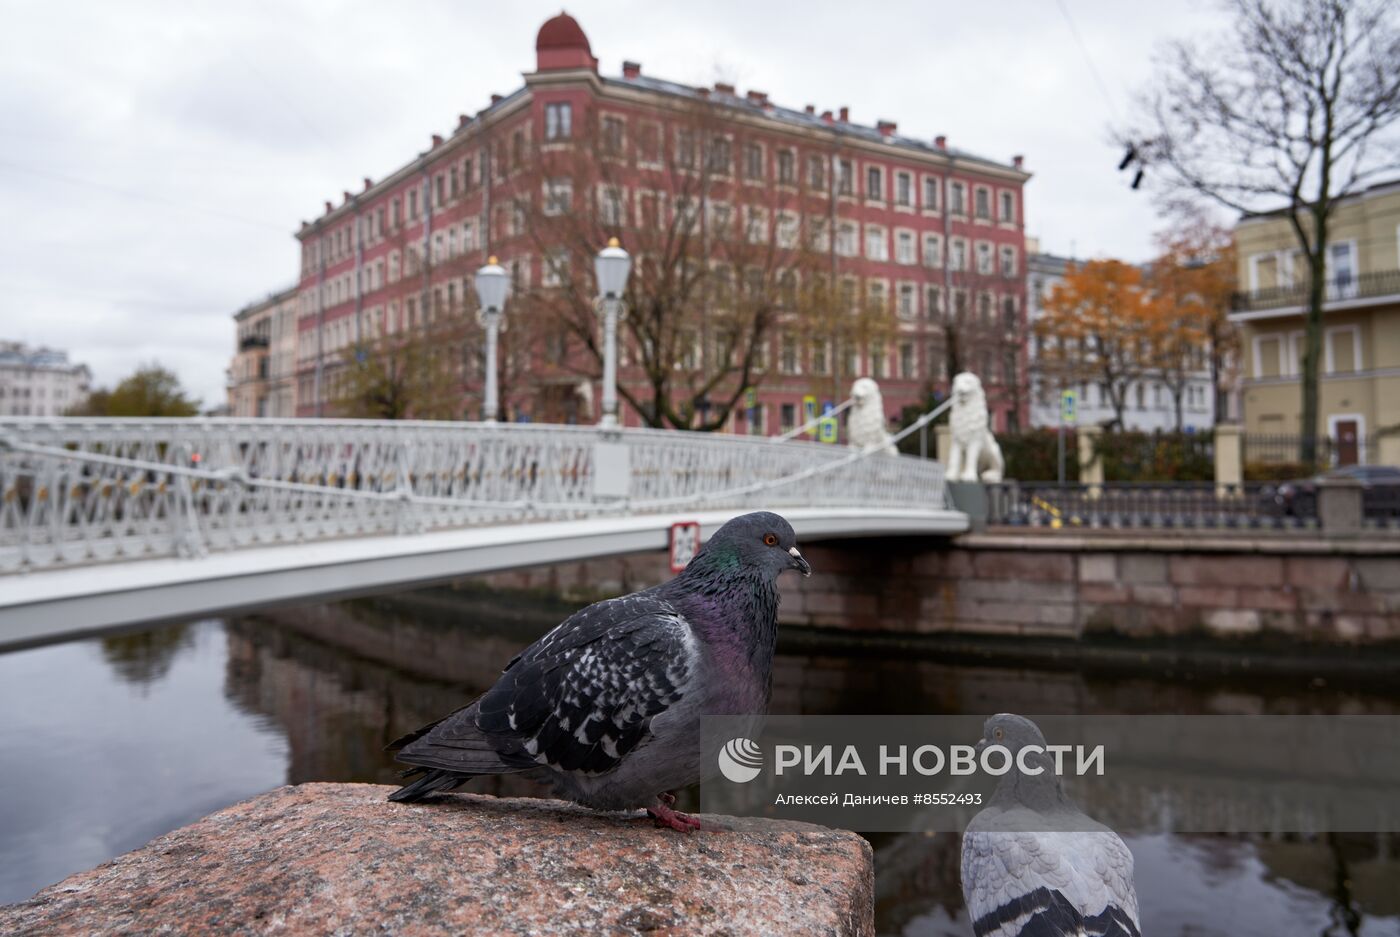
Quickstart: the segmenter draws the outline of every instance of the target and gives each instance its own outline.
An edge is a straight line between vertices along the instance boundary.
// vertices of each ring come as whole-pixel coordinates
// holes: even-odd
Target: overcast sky
[[[559,9],[554,3],[373,2],[23,2],[10,1],[0,44],[0,337],[65,348],[108,385],[147,360],[168,364],[207,406],[222,402],[236,309],[293,281],[298,267],[294,230],[367,176],[380,179],[490,100],[490,93],[510,93],[533,66],[536,29]],[[638,60],[648,74],[701,85],[725,79],[791,106],[850,107],[853,121],[897,120],[902,133],[929,138],[941,133],[955,146],[1001,160],[1023,153],[1034,176],[1026,194],[1027,231],[1052,252],[1145,260],[1160,222],[1146,193],[1130,191],[1107,128],[1130,112],[1132,94],[1150,75],[1153,50],[1162,39],[1219,29],[1223,18],[1206,0],[1125,3],[1120,0],[1051,0],[762,3],[748,0],[671,4],[637,0],[580,0],[567,6],[586,31],[604,74],[619,75],[622,59]]]

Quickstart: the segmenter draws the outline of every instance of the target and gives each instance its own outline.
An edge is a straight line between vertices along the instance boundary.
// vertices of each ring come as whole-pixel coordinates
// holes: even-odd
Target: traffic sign
[[[812,395],[807,395],[803,397],[803,424],[810,423],[816,419],[817,415],[817,398]],[[815,435],[817,430],[813,429],[807,432],[811,435]]]
[[[1077,421],[1077,392],[1072,389],[1062,390],[1060,401],[1060,408],[1061,424],[1066,425],[1075,425]]]
[[[821,419],[818,425],[818,437],[820,442],[825,443],[836,443],[838,435],[838,425],[835,417],[828,416]]]
[[[757,397],[756,388],[749,387],[744,390],[745,409],[752,410],[757,406]]]
[[[671,572],[676,573],[682,572],[700,549],[700,523],[691,521],[673,523],[670,528],[670,540],[669,547]]]

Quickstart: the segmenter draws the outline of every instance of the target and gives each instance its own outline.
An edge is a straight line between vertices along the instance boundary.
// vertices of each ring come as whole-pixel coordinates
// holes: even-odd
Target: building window
[[[899,172],[896,176],[896,187],[895,200],[897,206],[912,207],[912,175],[907,172]]]
[[[986,242],[978,242],[976,246],[977,266],[977,273],[981,275],[989,275],[993,273],[993,262],[991,245]]]
[[[936,177],[926,176],[923,180],[923,209],[929,211],[937,211],[939,207],[939,179]]]
[[[759,244],[766,243],[768,239],[768,211],[763,208],[748,206],[746,210],[746,237],[750,244]]]
[[[565,139],[571,137],[572,127],[572,109],[571,104],[563,102],[555,102],[545,104],[545,136],[547,140]]]
[[[1002,306],[1003,330],[1009,334],[1015,334],[1018,330],[1018,320],[1016,298],[1009,296],[1003,298]]]
[[[1001,211],[1000,220],[1005,223],[1010,223],[1014,222],[1014,198],[1011,192],[1002,192],[1000,195]]]
[[[956,272],[966,269],[967,253],[965,240],[961,238],[955,238],[951,240],[948,262],[949,269]]]
[[[987,188],[979,186],[975,192],[975,211],[977,219],[990,220],[991,215],[990,210],[990,194]]]
[[[796,411],[796,405],[792,403],[783,403],[780,408],[781,420],[781,428],[783,432],[789,431],[795,427]]]
[[[826,375],[828,371],[828,346],[825,340],[818,339],[812,343],[811,358],[811,368],[813,373],[819,375]]]
[[[923,241],[923,253],[922,260],[924,267],[937,268],[942,265],[942,244],[940,235],[930,234],[925,234]]]
[[[917,314],[917,306],[915,288],[913,283],[902,283],[899,287],[897,305],[897,312],[900,317],[906,319],[915,319]]]
[[[781,339],[780,358],[780,369],[784,374],[795,375],[800,373],[800,364],[798,358],[797,342],[793,334],[784,334]]]
[[[836,252],[843,256],[854,256],[857,252],[857,236],[855,224],[850,222],[842,222],[838,225],[836,244]]]
[[[623,211],[623,200],[621,191],[617,186],[603,185],[599,193],[599,212],[602,223],[609,226],[617,226],[622,223]]]
[[[848,196],[853,194],[853,167],[851,161],[843,159],[838,161],[837,168],[838,173],[837,182],[837,188],[838,194]]]
[[[936,319],[940,316],[942,309],[941,287],[932,285],[928,285],[925,289],[925,312],[927,317],[931,319]]]
[[[912,343],[904,342],[899,345],[899,377],[903,379],[912,379],[916,377],[916,369],[914,347]]]
[[[869,259],[879,261],[888,261],[888,256],[887,240],[885,231],[881,226],[866,225],[865,255]]]
[[[950,184],[950,212],[955,215],[966,215],[965,198],[965,185],[961,182],[955,181]]]
[[[825,190],[826,186],[825,158],[820,155],[810,155],[807,160],[807,174],[808,184],[812,189]]]
[[[884,200],[884,192],[883,171],[881,167],[875,166],[867,167],[866,192],[866,199],[879,200]]]
[[[661,158],[661,130],[659,125],[653,122],[643,122],[638,128],[636,135],[639,163],[655,166],[660,164]]]
[[[731,164],[731,145],[728,138],[721,136],[716,136],[711,140],[707,160],[707,169],[711,172],[722,175],[729,175]]]
[[[602,121],[602,141],[604,154],[611,157],[617,157],[623,155],[624,141],[624,123],[621,118],[613,116],[605,116]]]
[[[896,261],[901,264],[916,264],[916,254],[914,233],[910,231],[899,231],[896,236]]]
[[[572,199],[572,180],[567,178],[558,178],[546,180],[544,195],[544,214],[548,216],[557,216],[565,214],[570,211]]]
[[[763,179],[765,175],[764,168],[764,155],[762,146],[756,143],[747,143],[744,149],[744,156],[745,178],[749,180],[758,181]]]
[[[567,250],[553,250],[545,253],[544,258],[544,267],[541,282],[543,287],[559,287],[564,285],[568,282],[570,273],[570,259]]]
[[[1012,278],[1017,275],[1017,261],[1015,248],[1010,246],[1002,246],[1000,250],[1001,268],[1001,273],[1003,277]]]
[[[777,161],[778,183],[785,185],[794,185],[796,181],[795,176],[795,161],[794,154],[789,150],[780,150],[777,155]]]
[[[694,169],[696,165],[696,153],[695,136],[693,132],[688,130],[677,130],[676,135],[676,141],[674,157],[676,167],[684,169]]]
[[[886,353],[884,344],[880,342],[873,342],[870,347],[870,354],[871,376],[877,380],[886,379]]]
[[[511,169],[519,169],[523,164],[525,156],[525,137],[523,131],[517,130],[512,136],[511,159]]]

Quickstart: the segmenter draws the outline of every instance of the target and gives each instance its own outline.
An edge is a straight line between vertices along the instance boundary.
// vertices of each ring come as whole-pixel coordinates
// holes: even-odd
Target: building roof
[[[1340,201],[1345,202],[1359,201],[1385,194],[1400,189],[1400,177],[1375,183],[1345,197]],[[1236,224],[1273,219],[1286,215],[1291,209],[1287,206],[1280,207],[1263,211],[1242,213]]]
[[[894,123],[871,126],[831,118],[830,113],[818,114],[813,110],[799,110],[774,104],[763,94],[738,95],[730,85],[719,85],[712,90],[643,75],[639,72],[629,77],[600,77],[604,86],[621,89],[631,88],[698,101],[718,102],[734,110],[777,121],[798,128],[904,148],[920,155],[940,157],[1020,175],[1029,180],[1031,174],[1021,167],[1019,155],[1009,162],[995,160],[947,145],[942,136],[931,142],[893,132]],[[578,61],[569,64],[588,65],[596,74],[598,61],[592,55],[589,40],[575,19],[563,11],[545,22],[537,35],[536,50],[557,58],[562,53],[577,53]],[[354,195],[347,192],[345,200],[337,206],[327,202],[327,210],[313,222],[303,222],[296,237],[316,231],[330,218],[339,215],[357,200],[387,184],[395,183],[426,158],[443,141],[435,135],[434,145],[372,185],[367,178],[364,192]],[[527,84],[504,96],[497,96],[471,120],[464,115],[451,135],[455,138],[475,129],[480,120],[510,108],[531,90]]]
[[[298,287],[295,283],[283,289],[271,293],[263,299],[249,303],[232,315],[236,321],[241,321],[251,315],[295,298]]]
[[[567,49],[580,48],[591,53],[589,41],[576,20],[565,12],[561,11],[558,15],[546,21],[539,30],[536,42],[536,50],[547,49]]]

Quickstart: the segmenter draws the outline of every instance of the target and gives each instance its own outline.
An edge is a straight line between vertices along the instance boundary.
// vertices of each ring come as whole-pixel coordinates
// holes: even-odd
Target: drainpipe
[[[355,282],[356,286],[355,305],[355,342],[358,347],[363,339],[361,322],[362,318],[364,286],[363,279],[363,245],[362,220],[360,208],[360,199],[355,195],[352,199],[355,209]]]
[[[424,334],[429,334],[429,317],[431,286],[432,259],[431,248],[432,210],[432,188],[428,162],[424,158],[421,163],[423,202],[422,255],[423,261],[420,311]]]
[[[320,419],[323,415],[323,394],[324,336],[324,317],[326,266],[326,247],[325,234],[322,230],[322,223],[318,221],[316,226],[319,233],[317,250],[318,258],[317,313],[316,357],[315,363],[313,396],[315,403],[315,416]]]

